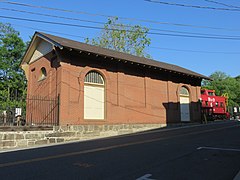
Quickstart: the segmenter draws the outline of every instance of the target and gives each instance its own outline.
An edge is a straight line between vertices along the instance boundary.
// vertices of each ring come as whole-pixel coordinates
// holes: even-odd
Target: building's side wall
[[[32,96],[33,94],[34,96],[38,95],[42,97],[56,97],[58,93],[58,91],[57,90],[61,87],[58,87],[58,81],[60,81],[60,69],[58,69],[52,66],[51,53],[49,53],[49,54],[45,56],[40,58],[29,65],[29,75],[27,91],[28,95]],[[46,70],[46,78],[42,79],[40,78],[41,76],[41,68],[45,68]]]
[[[197,104],[200,92],[200,87],[196,85],[191,85],[191,83],[178,83],[165,72],[159,72],[155,71],[151,72],[147,69],[139,66],[135,66],[122,62],[117,63],[98,57],[91,59],[85,56],[80,56],[72,55],[70,56],[66,56],[61,64],[61,68],[62,76],[60,86],[61,103],[60,110],[60,124],[64,125],[69,124],[112,124],[147,123],[151,124],[158,123],[164,124],[171,123],[179,123],[180,121],[179,88],[183,86],[187,87],[190,93],[190,99],[191,103],[190,110],[191,122],[200,121],[200,111],[198,103]],[[105,120],[84,120],[84,109],[83,105],[84,99],[84,77],[90,70],[95,70],[102,74],[105,79],[105,100],[106,104],[105,111]]]

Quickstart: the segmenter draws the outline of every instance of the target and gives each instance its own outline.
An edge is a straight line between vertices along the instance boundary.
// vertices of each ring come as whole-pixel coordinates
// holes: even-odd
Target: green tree
[[[151,40],[147,36],[148,31],[150,30],[145,27],[142,27],[138,25],[133,26],[120,23],[118,23],[118,19],[117,17],[115,18],[109,18],[107,23],[104,25],[104,29],[101,32],[101,33],[100,37],[94,38],[92,39],[86,38],[86,43],[87,43],[110,49],[142,57],[145,57],[150,58],[150,55],[146,53],[146,47],[150,46]]]
[[[219,96],[225,93],[227,93],[229,96],[229,105],[231,106],[240,105],[239,98],[240,100],[240,82],[237,78],[233,78],[229,76],[226,73],[218,71],[210,75],[210,79],[211,77],[212,81],[204,81],[202,85],[203,88],[212,89],[213,89],[216,91],[216,95],[220,95]]]
[[[240,75],[235,78],[235,79],[240,82]]]
[[[23,72],[21,68],[20,67],[20,62],[26,47],[23,41],[19,36],[19,32],[15,31],[11,26],[10,24],[6,24],[0,23],[0,103],[1,109],[6,109],[7,107],[16,106],[20,102],[16,99],[22,97],[26,94],[26,80]]]
[[[218,71],[214,72],[214,73],[210,75],[210,78],[214,80],[215,81],[220,81],[230,77],[230,75],[229,77],[226,73],[219,71]]]

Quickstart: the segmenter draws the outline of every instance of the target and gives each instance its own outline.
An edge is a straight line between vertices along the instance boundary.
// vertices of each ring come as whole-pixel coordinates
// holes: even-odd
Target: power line
[[[177,6],[191,8],[205,9],[212,10],[230,11],[236,11],[234,12],[240,11],[240,9],[238,8],[220,8],[214,7],[204,6],[194,5],[190,5],[175,3],[171,3],[163,1],[151,0],[143,0],[145,1],[153,3],[163,4],[166,5]]]
[[[178,49],[170,48],[160,47],[152,46],[148,46],[148,48],[158,49],[172,51],[186,52],[195,53],[199,53],[216,54],[240,54],[240,52],[230,52],[214,51],[204,51],[194,50]],[[75,37],[85,39],[88,37],[85,37],[77,35],[70,34],[58,32],[56,31],[51,31],[44,29],[34,28],[29,26],[21,25],[13,23],[11,23],[12,25],[22,27],[28,29],[37,30],[39,31],[52,33],[62,35],[71,37]]]
[[[175,23],[165,22],[150,20],[133,18],[123,17],[117,17],[120,19],[134,21],[148,23],[166,25],[178,26],[185,27],[198,28],[211,29],[220,30],[235,31],[239,31],[239,29],[234,29],[217,27],[205,26],[201,26],[189,24]],[[13,5],[23,6],[33,8],[44,9],[64,12],[71,13],[79,14],[83,14],[91,16],[98,16],[108,18],[112,18],[116,17],[116,16],[100,14],[96,14],[82,11],[76,11],[63,9],[47,7],[45,6],[36,6],[34,5],[21,3],[9,1],[3,0],[1,0],[0,3],[5,3]]]
[[[12,25],[22,27],[27,29],[31,29],[35,31],[47,32],[57,34],[71,37],[75,37],[83,39],[84,39],[87,37],[76,35],[66,33],[62,33],[55,31],[48,30],[39,28],[32,27],[23,25],[15,24],[16,23],[11,23]]]
[[[105,25],[105,23],[97,21],[84,20],[79,18],[69,18],[69,17],[53,15],[49,14],[39,13],[27,11],[14,9],[6,8],[0,8],[0,9],[8,11],[11,11],[24,13],[36,15],[48,17],[51,17],[61,19],[73,20],[82,22],[93,23],[98,24]],[[240,36],[233,36],[225,35],[213,34],[201,33],[197,33],[182,31],[167,30],[155,28],[150,28],[146,27],[150,30],[165,32],[179,33],[184,34],[198,35],[209,36],[216,36],[223,37],[221,36],[235,38],[240,38]],[[135,26],[129,25],[124,25],[127,27],[133,27]],[[114,26],[118,26],[118,24],[117,24]]]
[[[0,9],[8,11],[11,11],[24,13],[36,15],[48,17],[50,17],[62,19],[71,20],[84,22],[91,23],[101,24],[105,24],[104,22],[100,22],[88,20],[84,20],[79,18],[73,18],[62,16],[60,16],[48,14],[33,12],[22,10],[13,9],[9,8],[0,8]]]
[[[153,46],[149,46],[149,48],[158,49],[164,50],[175,51],[184,52],[199,53],[215,54],[240,54],[240,52],[229,52],[213,51],[207,51],[191,50],[182,49],[166,48]]]
[[[37,8],[51,10],[65,12],[69,13],[84,14],[92,16],[97,16],[108,17],[106,18],[110,17],[114,17],[115,16],[111,16],[100,14],[95,14],[82,11],[77,11],[69,10],[65,9],[55,8],[44,6],[39,6],[28,4],[16,2],[10,1],[0,1],[1,3],[5,3],[15,5],[29,7],[33,8]]]
[[[161,47],[155,47],[149,46],[149,48],[153,48],[158,49],[174,51],[186,52],[201,53],[213,53],[220,54],[218,53],[223,54],[239,54],[239,52],[225,52],[203,51],[190,50],[182,49],[165,48]],[[32,28],[28,27],[30,29],[43,31],[52,33],[65,35],[68,36],[82,38],[86,38],[81,36],[69,34],[56,32],[54,31],[45,30],[37,28]],[[85,20],[80,19],[76,18],[67,18],[70,20],[77,20],[82,21],[84,22]],[[94,21],[90,21],[86,20],[87,23],[88,22],[101,24],[105,24],[103,23]],[[186,33],[186,32],[175,31],[171,31],[171,32]],[[27,27],[28,26],[17,25],[20,26],[27,28]],[[37,13],[37,15],[43,14],[41,13]],[[52,17],[57,17],[54,15],[52,15]],[[8,9],[6,8],[1,8],[4,9]],[[61,16],[58,17],[62,18]],[[20,9],[19,12],[21,12]],[[155,30],[154,28],[153,30]]]
[[[217,1],[209,0],[204,0],[204,1],[216,4],[221,5],[228,7],[235,8],[240,8],[240,6],[235,6],[228,4],[222,3]]]
[[[16,20],[32,22],[42,23],[49,24],[60,25],[64,26],[68,26],[82,28],[96,29],[100,30],[104,29],[103,27],[91,26],[82,25],[74,24],[64,23],[49,21],[37,20],[33,19],[21,18],[5,16],[0,16],[0,18],[12,19]],[[177,34],[163,33],[151,32],[147,32],[147,34],[154,35],[169,36],[178,37],[195,38],[210,39],[227,40],[240,40],[240,38],[232,37],[227,37],[209,36],[201,36],[191,35]],[[118,31],[122,31],[122,29],[110,29],[108,30]],[[126,30],[124,31],[131,32],[135,32],[131,30]]]
[[[50,21],[37,20],[33,19],[21,18],[6,16],[0,16],[0,18],[12,19],[16,20],[25,21],[33,22],[42,23],[49,24],[58,25],[69,26],[76,27],[85,28],[96,29],[100,30],[104,28],[100,27],[92,26],[79,25],[67,23],[63,23]]]

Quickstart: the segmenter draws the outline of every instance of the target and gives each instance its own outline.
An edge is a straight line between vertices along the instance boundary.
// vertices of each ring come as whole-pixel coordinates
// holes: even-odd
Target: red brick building
[[[59,125],[100,124],[134,124],[138,123],[145,124],[163,124],[185,122],[192,122],[201,121],[200,108],[198,101],[200,94],[200,87],[202,79],[208,79],[208,77],[202,75],[175,65],[169,64],[127,54],[90,45],[51,35],[43,33],[36,32],[28,49],[25,54],[21,64],[25,72],[28,82],[27,92],[29,96],[52,97],[56,97],[59,95],[60,100],[59,113]],[[42,108],[44,107],[36,107],[35,109],[27,110],[27,116],[31,116],[31,121],[44,114]]]

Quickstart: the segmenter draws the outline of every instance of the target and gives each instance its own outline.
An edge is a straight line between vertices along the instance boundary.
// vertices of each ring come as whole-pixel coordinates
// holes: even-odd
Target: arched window
[[[46,78],[47,76],[46,68],[44,67],[43,66],[40,70],[39,80],[42,80]]]
[[[84,82],[86,83],[95,84],[104,85],[104,81],[102,75],[95,71],[92,71],[88,73],[85,77]]]
[[[100,120],[105,118],[105,86],[104,79],[101,74],[95,71],[91,71],[85,76],[84,81],[84,119],[93,119]]]
[[[181,87],[179,94],[182,96],[189,96],[189,92],[187,88],[185,87]]]

